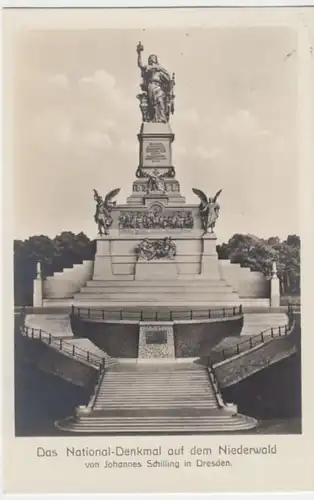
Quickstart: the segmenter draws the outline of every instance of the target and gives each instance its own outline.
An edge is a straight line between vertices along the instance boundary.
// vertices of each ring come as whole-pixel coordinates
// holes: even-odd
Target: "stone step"
[[[74,295],[74,305],[80,302],[96,307],[99,303],[110,308],[111,303],[119,305],[122,309],[124,304],[140,305],[158,303],[158,305],[180,304],[188,306],[192,304],[203,305],[208,307],[211,305],[216,305],[222,307],[227,304],[231,306],[237,305],[241,302],[236,295],[227,291],[226,292],[212,293],[202,293],[170,294],[167,300],[167,294],[135,294],[131,293],[107,294],[91,294],[85,293]]]
[[[93,408],[101,410],[107,410],[114,407],[119,409],[123,408],[125,410],[128,408],[148,408],[146,409],[153,408],[176,408],[185,409],[190,407],[200,409],[205,407],[216,408],[217,410],[217,402],[209,399],[208,400],[204,399],[198,403],[194,400],[189,401],[181,400],[173,400],[175,401],[158,399],[154,400],[142,400],[136,399],[128,401],[122,398],[116,400],[112,400],[109,398],[101,398],[95,402]]]
[[[162,380],[171,378],[171,380],[177,380],[180,382],[186,380],[194,380],[199,381],[206,380],[206,374],[204,375],[195,371],[186,372],[174,371],[165,372],[159,371],[155,373],[149,371],[144,373],[132,372],[120,372],[108,371],[105,376],[107,380],[112,380],[116,379],[118,381],[125,379],[125,381],[136,380],[144,382],[151,380]]]
[[[201,396],[205,398],[207,401],[211,400],[215,400],[215,397],[208,391],[203,390],[196,393],[186,395],[186,391],[172,391],[168,393],[163,393],[160,391],[159,393],[149,392],[147,391],[146,393],[141,391],[140,394],[135,392],[131,393],[124,392],[116,393],[113,391],[103,391],[102,393],[98,393],[97,397],[97,401],[100,401],[102,399],[109,399],[113,401],[123,398],[127,401],[136,400],[146,401],[150,400],[155,401],[159,400],[168,401],[174,401],[181,400],[185,398],[187,401],[196,400]]]
[[[163,295],[159,299],[151,298],[148,300],[141,300],[140,305],[138,303],[137,299],[130,294],[126,299],[107,299],[101,298],[97,299],[89,297],[82,297],[78,294],[74,298],[71,304],[77,307],[88,307],[96,309],[108,309],[113,310],[114,308],[121,309],[129,309],[133,308],[139,311],[147,309],[147,310],[158,307],[160,309],[164,309],[168,308],[169,311],[174,308],[191,309],[192,306],[193,310],[202,309],[210,309],[212,308],[219,309],[223,307],[233,307],[241,304],[241,300],[236,296],[232,298],[220,297],[219,300],[215,297],[197,298],[185,296],[184,299],[177,298],[175,294],[165,302]]]
[[[184,294],[188,293],[193,294],[203,294],[212,293],[210,294],[218,293],[218,294],[227,292],[236,294],[232,287],[226,286],[222,286],[216,287],[210,286],[183,286],[169,287],[165,286],[153,287],[148,287],[144,286],[142,287],[131,287],[133,288],[123,287],[119,288],[113,287],[84,287],[80,289],[81,290],[74,295],[81,294],[87,294],[92,296],[103,295],[115,295],[123,293],[126,294],[132,293],[133,294],[157,294],[164,293],[168,295],[173,294]]]
[[[104,288],[109,287],[127,287],[129,288],[143,286],[151,287],[153,288],[157,286],[165,286],[169,287],[176,286],[231,286],[224,279],[218,280],[205,278],[198,279],[198,276],[189,277],[187,274],[184,280],[181,276],[176,279],[166,279],[156,282],[152,280],[144,280],[136,279],[126,280],[122,279],[108,280],[94,280],[90,281],[85,284],[86,287],[100,287]]]
[[[128,392],[130,393],[135,392],[139,389],[144,392],[152,392],[156,395],[162,391],[176,392],[183,392],[187,390],[200,391],[204,391],[208,386],[208,381],[207,384],[203,383],[183,384],[181,385],[173,383],[170,379],[165,380],[163,384],[158,384],[158,387],[154,386],[154,384],[144,385],[140,383],[134,383],[134,386],[126,385],[124,389],[119,389],[119,385],[123,384],[123,382],[118,383],[114,384],[108,381],[100,388],[101,391],[105,390],[109,390],[109,383],[111,391]],[[167,388],[166,384],[171,384],[171,387]]]
[[[134,381],[134,385],[124,384],[123,381],[115,383],[108,381],[100,387],[100,390],[110,386],[114,391],[119,390],[120,392],[125,391],[131,392],[135,391],[139,388],[143,391],[150,391],[156,394],[162,391],[179,391],[183,392],[186,390],[201,391],[207,388],[209,383],[207,380],[207,386],[205,382],[184,383],[182,384],[174,382],[169,379],[164,379],[166,380],[158,384],[158,385],[153,382],[149,384],[141,384],[140,382]],[[167,387],[167,384],[171,384],[171,387]],[[121,384],[125,386],[121,389]]]
[[[208,377],[207,379],[199,377],[185,377],[181,380],[179,376],[175,375],[173,377],[165,376],[155,377],[149,376],[143,380],[143,377],[135,376],[130,375],[130,377],[120,376],[111,376],[111,377],[106,374],[106,379],[105,383],[109,383],[112,385],[122,386],[120,385],[122,384],[130,390],[134,383],[137,386],[153,388],[158,386],[163,387],[165,383],[170,382],[175,385],[179,387],[195,386],[204,385],[204,386],[208,385]]]
[[[142,433],[189,432],[230,432],[240,430],[248,430],[256,427],[257,421],[252,418],[239,415],[235,416],[225,415],[223,413],[217,417],[217,415],[202,417],[171,417],[167,416],[161,417],[119,417],[114,419],[104,417],[94,418],[90,417],[80,418],[77,422],[73,419],[69,420],[60,421],[56,424],[60,429],[86,433],[98,432],[117,433],[126,433],[131,432]]]
[[[101,389],[107,385],[111,387],[114,390],[118,390],[122,383],[124,386],[124,388],[120,390],[131,391],[136,391],[139,387],[143,391],[152,391],[156,393],[163,390],[179,391],[183,392],[188,389],[199,390],[205,389],[208,385],[208,380],[206,386],[206,383],[201,381],[200,382],[186,383],[181,384],[180,382],[175,382],[170,379],[166,379],[158,383],[158,385],[153,382],[145,384],[143,384],[140,382],[134,381],[134,385],[130,386],[130,384],[124,384],[123,380],[115,382],[107,381]],[[167,388],[164,384],[171,383],[171,387]]]
[[[136,282],[127,282],[118,286],[114,284],[104,286],[96,285],[85,286],[81,288],[80,292],[97,292],[102,291],[110,293],[121,292],[121,290],[126,290],[131,292],[144,291],[152,292],[155,291],[160,291],[170,293],[175,293],[181,290],[201,290],[205,291],[209,290],[216,291],[214,290],[226,289],[233,290],[232,286],[225,283],[226,282],[208,283],[203,282],[199,283],[190,282],[192,283],[176,283],[168,284],[161,282],[152,281],[150,284],[144,283],[143,284]]]
[[[193,401],[197,401],[201,397],[206,399],[203,400],[210,401],[215,401],[215,397],[208,391],[199,392],[192,395],[190,394],[187,396],[185,391],[179,392],[174,392],[176,391],[163,394],[162,392],[158,393],[143,393],[139,394],[134,392],[130,394],[122,392],[118,394],[111,392],[102,392],[97,395],[97,401],[104,400],[116,401],[122,399],[126,401],[150,401],[154,402],[159,401]]]
[[[117,380],[106,380],[106,382],[101,385],[100,389],[110,385],[115,390],[122,386],[128,391],[135,390],[140,387],[143,390],[150,390],[156,392],[162,390],[166,390],[170,389],[175,390],[181,390],[183,391],[187,389],[200,390],[208,387],[209,381],[202,380],[188,381],[181,382],[177,380],[173,380],[169,378],[164,379],[156,382],[153,380],[146,383],[139,381],[134,378],[132,382],[126,383],[123,379]],[[171,383],[171,388],[166,386]]]

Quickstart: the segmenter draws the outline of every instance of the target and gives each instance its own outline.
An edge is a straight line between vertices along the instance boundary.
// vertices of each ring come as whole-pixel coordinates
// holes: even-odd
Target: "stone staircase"
[[[56,423],[57,427],[64,431],[83,433],[128,434],[173,433],[222,432],[243,431],[256,427],[257,423],[255,419],[238,414],[233,414],[225,408],[220,408],[217,401],[214,390],[206,368],[190,362],[182,363],[145,365],[137,364],[121,365],[106,371],[101,380],[90,413],[62,420]]]
[[[223,280],[214,280],[184,277],[186,279],[140,280],[118,279],[112,280],[93,280],[88,282],[80,291],[74,295],[74,305],[96,306],[103,305],[114,305],[127,306],[139,304],[143,305],[148,304],[175,304],[184,305],[197,304],[201,307],[210,305],[231,306],[240,304],[239,296],[229,284]]]

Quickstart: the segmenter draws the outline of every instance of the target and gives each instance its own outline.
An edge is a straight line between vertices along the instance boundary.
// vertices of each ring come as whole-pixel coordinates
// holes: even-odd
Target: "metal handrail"
[[[68,355],[76,359],[82,360],[90,364],[98,365],[99,370],[102,371],[105,369],[105,359],[97,355],[86,349],[76,346],[76,345],[66,341],[60,337],[56,337],[49,333],[41,329],[38,329],[26,326],[20,327],[21,334],[29,338],[39,340],[58,349]]]
[[[219,351],[215,351],[211,353],[211,363],[217,363],[225,360],[244,352],[246,352],[255,347],[262,344],[267,341],[271,339],[285,337],[289,335],[294,326],[294,319],[289,318],[289,322],[286,324],[281,326],[269,328],[257,334],[258,335],[250,336],[249,338],[231,346],[224,348]],[[247,346],[244,348],[242,347]]]
[[[243,314],[242,305],[218,309],[174,310],[157,310],[153,311],[143,310],[113,310],[102,308],[72,306],[71,312],[72,316],[77,316],[84,319],[97,319],[106,320],[104,319],[121,320],[148,321],[163,321],[186,320],[208,319],[225,318],[240,316]]]

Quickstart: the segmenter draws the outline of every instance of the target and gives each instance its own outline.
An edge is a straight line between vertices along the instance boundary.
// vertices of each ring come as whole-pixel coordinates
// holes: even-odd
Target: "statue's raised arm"
[[[137,55],[138,53],[137,61],[138,67],[142,70],[146,69],[144,65],[143,67],[142,58],[141,54],[144,49],[144,48],[140,41],[137,46]]]

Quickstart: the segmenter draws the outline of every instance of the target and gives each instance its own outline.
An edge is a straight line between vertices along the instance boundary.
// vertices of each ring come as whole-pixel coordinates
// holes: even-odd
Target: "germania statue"
[[[141,86],[143,93],[137,96],[140,101],[140,106],[142,113],[144,122],[159,122],[166,123],[169,119],[170,113],[174,114],[174,95],[173,90],[175,83],[175,77],[174,72],[171,78],[169,73],[159,63],[156,55],[150,55],[148,58],[148,63],[145,67],[142,62],[141,54],[144,48],[140,41],[137,47],[138,61],[138,65],[141,70],[142,81]]]

